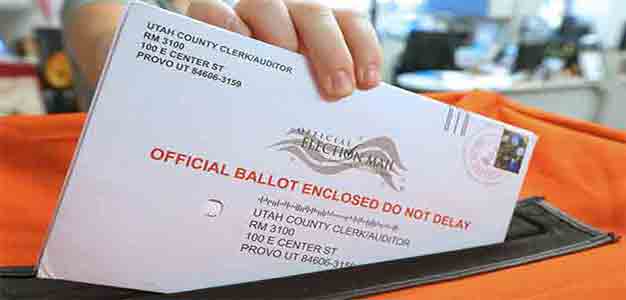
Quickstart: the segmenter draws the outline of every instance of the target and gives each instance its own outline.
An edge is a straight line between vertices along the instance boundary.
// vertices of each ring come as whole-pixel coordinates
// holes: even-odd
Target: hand
[[[374,30],[366,18],[350,10],[338,9],[333,10],[313,1],[301,0],[240,0],[234,9],[219,0],[191,0],[186,15],[204,22],[296,52],[304,54],[310,61],[312,69],[322,95],[329,100],[335,100],[351,94],[356,86],[360,89],[369,89],[377,86],[380,80],[380,69],[382,65],[382,53]]]

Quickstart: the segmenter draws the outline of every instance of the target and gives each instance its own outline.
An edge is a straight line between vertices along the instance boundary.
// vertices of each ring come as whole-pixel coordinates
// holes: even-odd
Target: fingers
[[[337,99],[351,94],[357,85],[360,89],[368,89],[376,86],[380,81],[380,71],[382,64],[382,53],[374,30],[367,19],[350,10],[332,10],[313,1],[301,0],[240,0],[234,10],[219,0],[192,0],[186,12],[190,17],[248,36],[253,36],[257,39],[293,51],[300,51],[308,57],[322,95],[329,100]]]
[[[322,94],[329,100],[337,99],[351,94],[354,90],[355,80],[352,56],[333,13],[329,8],[309,1],[290,1],[286,4],[299,36],[300,47],[309,59]]]
[[[283,1],[277,0],[240,0],[235,8],[236,12],[240,17],[250,28],[254,37],[260,40],[295,52],[299,49],[298,38],[288,10]]]
[[[221,1],[219,0],[191,0],[187,11],[187,15],[193,18],[218,27],[247,36],[251,36],[251,30],[237,15],[233,9]]]
[[[355,68],[355,73],[359,89],[369,89],[378,85],[381,77],[380,72],[383,60],[382,50],[379,45],[375,31],[367,18],[351,10],[335,10],[335,16],[344,36],[346,42],[350,50]]]

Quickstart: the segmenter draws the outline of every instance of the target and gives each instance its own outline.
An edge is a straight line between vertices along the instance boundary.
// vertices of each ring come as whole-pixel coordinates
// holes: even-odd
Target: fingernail
[[[334,96],[343,96],[347,95],[351,93],[353,89],[353,85],[352,80],[350,76],[347,71],[342,70],[337,71],[331,76],[329,88],[327,88],[328,94]]]
[[[377,85],[380,80],[380,74],[378,66],[374,65],[370,65],[363,73],[363,76],[362,83],[368,87],[372,87],[376,85]]]

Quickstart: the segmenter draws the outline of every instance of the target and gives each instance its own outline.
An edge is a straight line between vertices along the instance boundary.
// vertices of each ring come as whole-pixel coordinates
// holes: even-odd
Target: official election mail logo
[[[404,190],[402,173],[407,171],[400,158],[399,152],[396,145],[392,139],[384,136],[367,139],[361,138],[359,143],[354,143],[352,139],[305,128],[292,128],[286,133],[286,138],[270,146],[274,150],[287,152],[304,163],[308,167],[317,173],[325,175],[334,175],[348,170],[355,169],[374,174],[382,178],[384,185],[391,187],[395,192]]]
[[[480,131],[469,139],[466,144],[464,154],[464,159],[468,173],[472,178],[481,183],[486,184],[495,184],[499,183],[511,174],[519,174],[529,141],[527,136],[505,129],[494,127],[489,127]]]

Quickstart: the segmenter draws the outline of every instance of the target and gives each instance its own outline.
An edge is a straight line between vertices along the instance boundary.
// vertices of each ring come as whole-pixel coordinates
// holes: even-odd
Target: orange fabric
[[[533,131],[540,136],[520,197],[543,195],[553,204],[582,221],[607,231],[626,234],[626,132],[607,128],[590,123],[559,116],[523,106],[495,94],[483,92],[429,95],[438,100]],[[35,263],[55,208],[60,189],[84,120],[84,114],[72,114],[40,117],[0,117],[0,266],[27,266]],[[567,256],[463,279],[403,290],[370,297],[375,299],[543,299],[623,299],[626,295],[626,242],[618,243]]]

